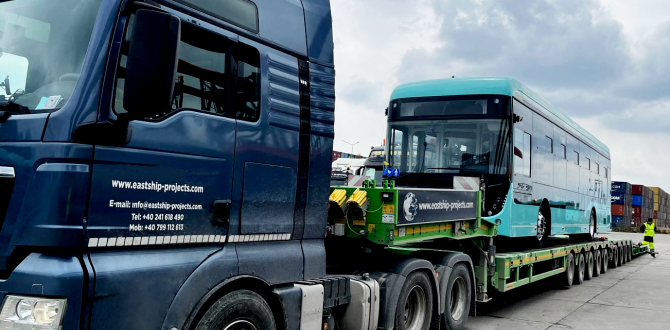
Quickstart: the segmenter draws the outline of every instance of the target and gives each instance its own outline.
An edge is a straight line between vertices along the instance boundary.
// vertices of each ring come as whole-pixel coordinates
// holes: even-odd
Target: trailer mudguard
[[[370,272],[370,276],[379,282],[380,286],[380,312],[378,328],[391,330],[394,329],[395,317],[396,310],[400,293],[407,276],[412,272],[421,269],[425,269],[431,278],[433,285],[433,293],[434,297],[438,298],[438,284],[432,264],[426,260],[414,258],[405,258],[392,265],[387,273],[381,272]],[[432,307],[440,311],[439,303],[440,299],[434,299],[436,306]]]
[[[207,296],[208,292],[221,283],[221,278],[231,278],[238,275],[238,259],[235,243],[227,244],[220,250],[213,254],[200,265],[194,271],[182,285],[168,309],[167,313],[162,325],[161,329],[170,329],[174,328],[181,329],[194,308],[203,297]]]

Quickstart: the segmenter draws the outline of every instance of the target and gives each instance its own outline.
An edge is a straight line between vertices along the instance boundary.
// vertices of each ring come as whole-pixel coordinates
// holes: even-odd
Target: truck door
[[[227,236],[236,139],[236,122],[232,108],[232,81],[236,76],[236,36],[219,28],[192,24],[182,17],[177,72],[171,106],[158,115],[129,122],[130,138],[126,144],[95,146],[87,230],[88,247],[142,245],[189,244],[224,242]],[[115,78],[108,91],[111,96],[106,107],[101,101],[100,120],[114,118],[126,112],[123,106],[126,56],[131,33],[124,33],[122,24],[114,37],[114,47],[121,55],[110,54],[110,62],[117,63]],[[132,30],[133,16],[129,16],[129,27],[124,30]]]

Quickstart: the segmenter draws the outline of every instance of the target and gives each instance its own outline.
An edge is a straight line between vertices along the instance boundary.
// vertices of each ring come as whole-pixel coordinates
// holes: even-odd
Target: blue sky
[[[670,192],[670,176],[664,168],[670,163],[670,15],[670,2],[661,0],[524,0],[364,0],[332,0],[336,71],[336,133],[335,150],[349,151],[352,147],[341,141],[360,142],[355,148],[356,152],[366,154],[371,146],[381,144],[385,130],[384,112],[391,91],[397,85],[406,82],[444,77],[511,76],[520,79],[608,145],[611,151],[613,179],[661,187]]]

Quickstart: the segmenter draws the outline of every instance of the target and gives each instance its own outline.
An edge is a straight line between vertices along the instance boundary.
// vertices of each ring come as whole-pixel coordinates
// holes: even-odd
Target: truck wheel
[[[584,253],[579,253],[578,255],[577,253],[578,260],[576,260],[576,270],[575,268],[576,282],[577,284],[581,284],[584,282],[585,274],[585,260]]]
[[[600,250],[595,250],[594,253],[594,274],[593,272],[594,277],[598,277],[600,275],[601,269],[601,265],[602,261],[601,252]]]
[[[467,267],[464,264],[460,263],[453,268],[449,278],[445,300],[445,305],[448,301],[448,305],[445,308],[444,319],[448,329],[459,330],[464,329],[469,313],[472,295],[471,288],[471,275]]]
[[[566,266],[565,277],[563,283],[565,286],[569,287],[573,284],[575,272],[575,261],[573,253],[569,253],[567,257]]]
[[[632,247],[633,246],[629,245],[627,247],[627,259],[629,263],[632,259]]]
[[[199,330],[276,330],[276,326],[272,311],[270,307],[261,296],[254,292],[247,290],[238,290],[225,295],[213,304],[202,317],[194,329]]]
[[[585,273],[585,280],[590,280],[593,278],[594,268],[594,261],[593,254],[591,251],[587,251],[585,257],[586,266]]]
[[[417,271],[410,274],[407,278],[401,290],[398,303],[396,310],[395,325],[395,329],[402,330],[426,330],[430,328],[431,323],[433,302],[431,282],[426,274],[420,271]]]
[[[618,248],[614,247],[611,252],[611,258],[610,262],[611,262],[610,266],[614,269],[618,267]]]
[[[603,248],[601,252],[602,256],[602,262],[601,273],[603,274],[607,272],[608,270],[609,261],[609,257],[607,248]]]
[[[622,245],[619,249],[619,264],[620,266],[626,263],[626,256],[625,258],[626,253],[623,251],[625,251],[623,246]]]

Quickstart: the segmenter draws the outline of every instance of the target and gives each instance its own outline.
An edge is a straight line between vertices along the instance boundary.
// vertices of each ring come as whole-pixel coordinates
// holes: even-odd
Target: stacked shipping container
[[[649,218],[653,218],[653,206],[654,192],[648,187],[641,185],[632,185],[632,195],[633,217],[632,221],[634,227],[639,227]]]
[[[611,187],[611,198],[612,228],[629,228],[633,225],[632,220],[632,185],[626,182],[612,182]]]
[[[670,211],[669,199],[670,195],[658,187],[649,187],[654,193],[654,200],[653,217],[658,228],[666,228],[670,227],[670,215],[668,211]]]

